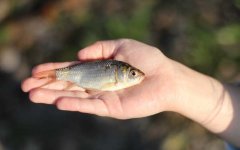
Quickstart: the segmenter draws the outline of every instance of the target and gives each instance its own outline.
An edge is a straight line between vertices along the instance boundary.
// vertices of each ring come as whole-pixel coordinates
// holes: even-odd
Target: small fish
[[[52,78],[58,80],[70,81],[70,82],[88,90],[92,90],[113,91],[118,90],[132,86],[140,83],[144,78],[144,73],[138,69],[126,63],[121,61],[111,60],[99,60],[97,61],[85,62],[77,64],[67,67],[54,70],[46,71],[35,74],[34,77],[39,78]]]

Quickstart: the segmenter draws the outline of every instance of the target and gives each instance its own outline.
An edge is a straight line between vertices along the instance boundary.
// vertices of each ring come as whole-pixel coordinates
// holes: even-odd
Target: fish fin
[[[39,79],[44,78],[51,78],[55,79],[56,77],[56,71],[54,70],[48,70],[50,71],[45,71],[34,74],[33,75],[34,78],[41,78]]]
[[[40,86],[40,88],[44,88],[43,87],[56,81],[56,79],[55,78],[51,78],[48,82]]]
[[[86,89],[85,92],[89,93],[87,94],[95,95],[102,92],[101,90],[91,89]]]
[[[100,90],[105,91],[113,91],[113,88],[114,90],[117,84],[116,82],[111,82],[109,83],[108,83],[104,85],[100,88]]]
[[[71,82],[67,82],[67,86],[62,90],[69,90],[75,86],[77,84],[75,84]]]

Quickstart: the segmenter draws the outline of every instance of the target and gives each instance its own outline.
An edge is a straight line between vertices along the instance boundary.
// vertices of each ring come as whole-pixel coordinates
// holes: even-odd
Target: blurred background
[[[48,62],[76,60],[78,50],[98,40],[125,38],[132,38],[160,48],[168,57],[179,61],[194,69],[223,81],[232,82],[240,79],[240,0],[210,0],[206,1],[198,0],[146,0],[140,1],[132,0],[5,0],[0,0],[0,131],[0,150],[106,150],[224,150],[224,145],[221,139],[189,120],[177,114],[165,112],[151,117],[123,121],[84,114],[80,113],[59,111],[53,106],[31,103],[27,95],[21,91],[20,84],[23,79],[30,75],[32,67],[40,63]]]

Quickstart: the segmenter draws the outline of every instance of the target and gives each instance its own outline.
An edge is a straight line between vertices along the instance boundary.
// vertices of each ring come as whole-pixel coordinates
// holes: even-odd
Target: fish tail
[[[39,79],[44,78],[51,78],[56,79],[56,70],[48,70],[50,71],[45,71],[34,74],[33,77],[37,78],[41,78]]]

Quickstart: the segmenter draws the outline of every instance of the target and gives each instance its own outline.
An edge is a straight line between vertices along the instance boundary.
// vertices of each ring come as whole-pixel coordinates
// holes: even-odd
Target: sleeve
[[[225,149],[228,150],[240,150],[240,148],[238,148],[234,146],[229,143],[226,143],[225,141]]]
[[[228,150],[240,150],[240,148],[238,148],[229,143],[225,142],[225,149]],[[240,81],[233,84],[237,85],[236,86],[240,87]]]

